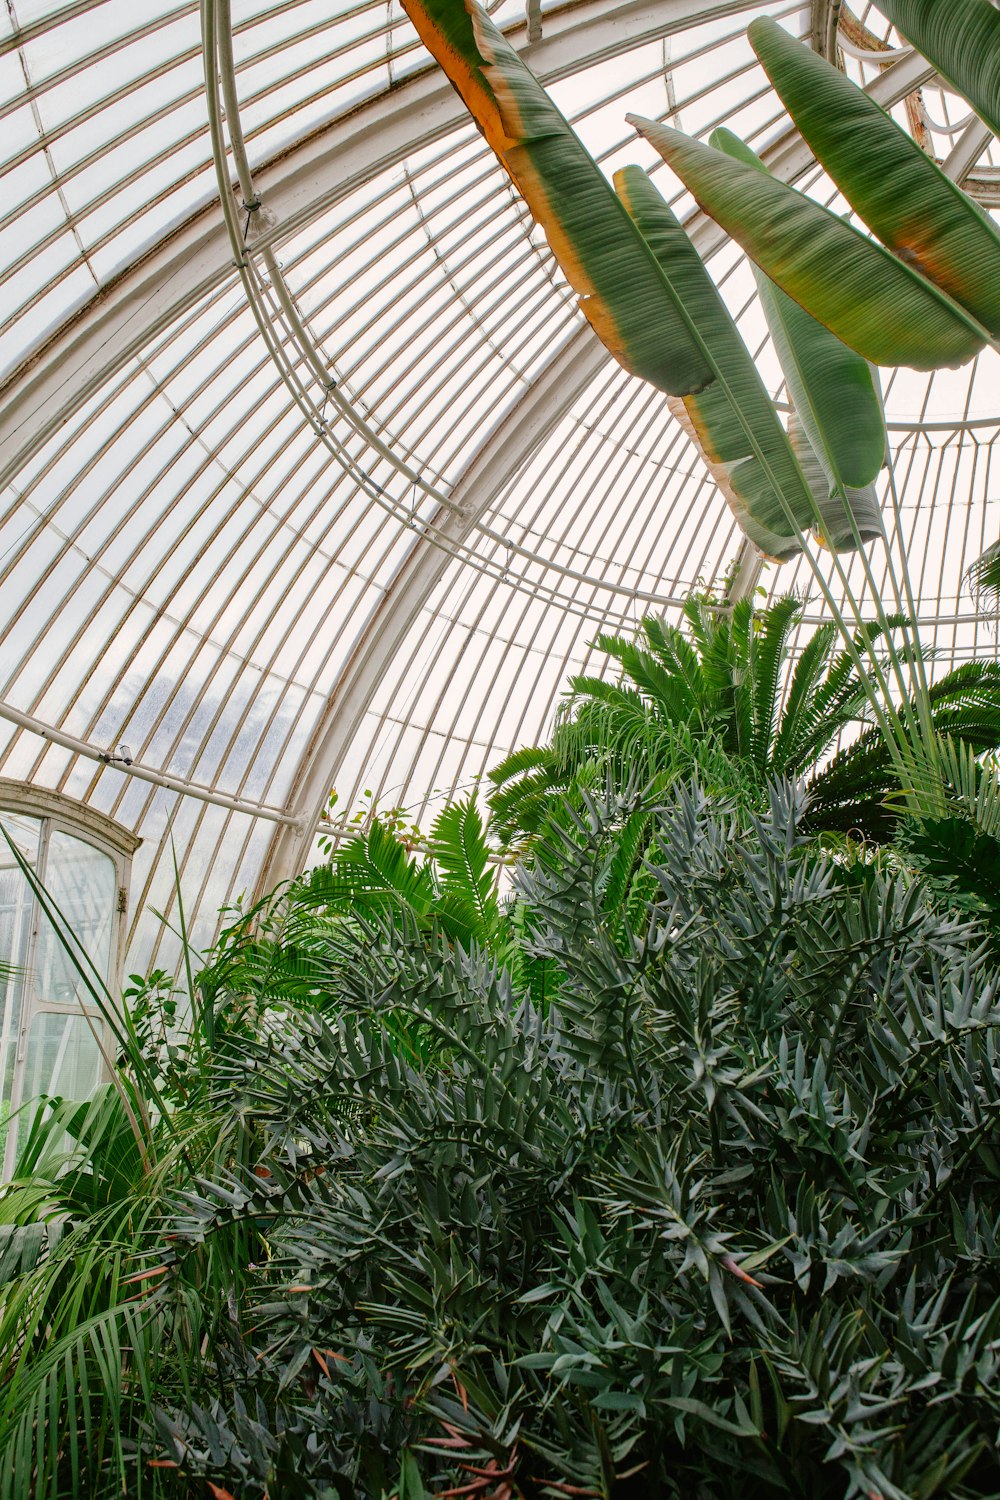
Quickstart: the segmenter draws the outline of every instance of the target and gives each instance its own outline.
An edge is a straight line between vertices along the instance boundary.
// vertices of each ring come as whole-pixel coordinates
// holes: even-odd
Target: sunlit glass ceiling
[[[142,836],[132,894],[135,963],[151,961],[162,939],[151,909],[171,909],[175,850],[186,900],[207,935],[221,903],[263,889],[308,857],[314,819],[335,784],[342,813],[365,793],[421,811],[545,728],[560,690],[601,628],[629,628],[649,607],[670,610],[692,585],[720,578],[739,553],[730,513],[659,397],[612,365],[583,322],[542,238],[395,3],[190,4],[8,1],[0,16],[3,326],[0,336],[0,597],[4,626],[0,775],[54,787],[109,814]],[[701,0],[504,4],[493,8],[605,167],[654,160],[623,123],[626,110],[672,119],[694,135],[725,121],[825,201],[836,201],[789,127],[743,37],[750,15],[766,12],[821,45],[830,35],[830,5]],[[924,635],[947,661],[996,648],[962,581],[967,564],[1000,535],[992,443],[997,433],[997,373],[992,355],[956,373],[884,372],[898,511]],[[894,35],[873,5],[842,11],[839,40],[846,68],[989,206],[1000,196],[1000,157],[981,124]],[[690,224],[780,401],[783,395],[745,264],[709,223]],[[810,619],[822,613],[807,567],[769,569],[764,586],[802,591]],[[659,167],[657,178],[687,216],[694,208]],[[133,767],[100,761],[125,740]],[[215,158],[234,187],[222,212]],[[863,602],[867,586],[856,562],[846,581]],[[205,91],[203,29],[214,82]]]

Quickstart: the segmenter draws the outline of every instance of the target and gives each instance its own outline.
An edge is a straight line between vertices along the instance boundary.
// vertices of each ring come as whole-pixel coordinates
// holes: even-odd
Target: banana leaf
[[[855,531],[863,544],[884,535],[882,513],[874,482],[860,488],[846,487],[834,490],[828,473],[807,434],[797,410],[793,408],[788,423],[788,440],[819,508],[821,520],[813,529],[819,544],[837,552],[856,547]],[[850,510],[850,515],[844,510],[844,494]]]
[[[713,377],[702,351],[653,256],[598,166],[525,64],[475,0],[402,0],[403,6],[425,44],[442,67],[543,230],[564,274],[579,296],[581,309],[604,344],[625,369],[671,395],[678,396],[704,388]]]
[[[651,143],[705,209],[780,287],[849,346],[872,363],[890,366],[904,365],[923,370],[964,364],[985,345],[987,334],[967,312],[915,270],[829,210],[775,178],[660,123],[629,115],[627,120]]]
[[[810,149],[861,218],[888,248],[946,291],[994,335],[1000,333],[1000,233],[989,216],[870,97],[812,49],[796,40],[769,17],[752,20],[747,35],[771,82]],[[1000,48],[1000,23],[995,44]]]
[[[908,42],[912,43],[937,70],[971,105],[996,134],[1000,134],[1000,13],[989,0],[878,0],[880,10]]]
[[[723,378],[701,392],[670,400],[670,408],[700,452],[743,530],[760,550],[780,561],[800,550],[786,511],[790,510],[804,533],[816,520],[813,502],[770,397],[741,336],[692,242],[644,170],[629,166],[614,174],[616,191],[692,317]]]
[[[823,515],[819,540],[836,549],[856,545],[854,527],[863,543],[883,534],[881,513],[873,483],[886,460],[886,437],[882,405],[872,367],[776,286],[758,267],[754,268],[760,299],[794,408],[795,421],[789,424],[789,439]],[[745,143],[728,130],[719,129],[711,137],[712,146],[765,172],[767,167]],[[851,510],[845,512],[844,495]]]

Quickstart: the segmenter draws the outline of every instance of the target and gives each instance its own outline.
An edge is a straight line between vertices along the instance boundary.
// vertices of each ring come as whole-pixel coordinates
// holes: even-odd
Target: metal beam
[[[214,197],[78,308],[60,329],[30,353],[0,388],[0,487],[11,481],[36,452],[91,396],[203,297],[225,285],[234,276],[231,252],[218,199]],[[344,116],[334,118],[255,173],[255,181],[275,226],[256,241],[259,246],[283,240],[360,186],[438,140],[467,118],[463,105],[437,68],[431,66]],[[542,82],[551,83],[672,33],[752,8],[752,0],[629,0],[610,8],[604,0],[577,0],[573,4],[546,12],[544,39],[526,47],[527,22],[521,22],[507,33],[525,52]]]
[[[948,156],[942,163],[942,170],[958,184],[963,185],[992,139],[992,130],[977,116],[966,127],[956,142]]]
[[[307,809],[307,820],[277,832],[260,873],[257,895],[263,896],[281,880],[301,870],[328,798],[333,778],[361,725],[378,685],[451,561],[446,552],[417,540],[368,620],[324,709],[301,761],[287,802],[290,807]],[[596,339],[573,339],[553,358],[532,389],[531,400],[519,402],[464,471],[451,492],[458,509],[440,510],[432,522],[451,540],[459,542],[561,420],[580,387],[595,376],[607,357]]]
[[[259,896],[302,868],[334,781],[379,684],[448,565],[450,557],[418,540],[366,625],[324,710],[301,762],[287,803],[298,826],[277,830],[259,876]],[[434,520],[455,542],[463,539],[565,415],[610,357],[586,324],[569,339],[468,466],[450,494],[455,508]],[[924,82],[933,69],[915,54],[894,64],[870,84],[868,92],[887,108]],[[816,165],[811,152],[796,132],[788,130],[760,154],[776,174],[791,182]],[[685,226],[704,259],[710,258],[728,241],[724,231],[702,213],[695,213]]]
[[[0,483],[14,477],[29,457],[138,352],[207,294],[228,282],[233,273],[230,248],[217,200],[208,203],[84,307],[18,370],[0,392]],[[255,179],[277,226],[268,233],[272,241],[282,240],[361,184],[440,138],[466,117],[461,104],[437,71],[429,69],[318,131],[260,170]],[[383,674],[446,569],[449,555],[418,540],[359,638],[350,661],[323,712],[298,775],[261,876],[262,890],[301,866],[333,779]],[[585,326],[580,328],[552,358],[545,372],[487,442],[454,489],[451,507],[434,518],[438,530],[458,540],[466,535],[610,357]],[[581,0],[561,11],[546,12],[545,38],[530,50],[531,66],[549,83],[647,42],[746,9],[750,0],[633,0],[609,10],[604,0]],[[912,55],[891,66],[869,88],[886,107],[919,86],[933,70]],[[790,181],[814,165],[810,152],[793,132],[786,133],[764,154],[774,172]],[[688,226],[703,255],[710,256],[726,239],[712,222],[697,214]]]
[[[831,62],[836,62],[838,27],[843,0],[812,0],[812,44],[814,49]]]

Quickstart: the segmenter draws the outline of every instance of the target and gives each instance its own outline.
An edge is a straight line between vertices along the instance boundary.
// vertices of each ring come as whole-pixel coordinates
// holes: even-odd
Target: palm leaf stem
[[[816,558],[815,559],[788,506],[785,513],[798,532],[799,544],[834,620],[885,739],[897,773],[903,782],[916,768],[909,760],[910,740],[892,700],[888,682],[876,652],[858,602],[836,550],[831,550],[831,559],[854,618],[856,627],[871,662],[882,696],[877,693],[855,643],[855,637],[850,630]],[[891,637],[891,630],[864,549],[860,548],[876,611],[876,617],[886,639],[890,658],[906,704],[908,695]],[[822,521],[819,505],[814,503],[817,518]],[[845,507],[850,515],[850,507],[844,496]],[[853,515],[850,522],[856,531]]]
[[[933,770],[932,784],[920,790],[930,792],[935,804],[940,802],[937,740],[930,713],[930,701],[922,648],[916,621],[916,610],[900,527],[900,514],[893,467],[890,461],[889,471],[895,529],[900,539],[904,585],[902,592],[893,561],[889,538],[884,539],[888,575],[897,609],[903,620],[899,627],[906,643],[906,676],[881,601],[881,593],[860,536],[855,516],[842,481],[831,486],[831,492],[841,499],[872,597],[885,642],[888,659],[901,697],[901,715],[895,716],[901,733],[906,736],[907,752],[912,747],[914,733],[918,734],[926,762]],[[859,618],[857,602],[847,588],[846,575],[835,561],[855,615]],[[887,693],[887,685],[880,673],[880,684]]]
[[[881,592],[875,579],[871,564],[862,541],[856,519],[848,498],[843,481],[831,482],[831,494],[841,500],[852,535],[856,551],[860,557],[867,582],[875,605],[878,622],[882,628],[890,664],[904,705],[910,695],[912,683],[907,684],[881,601]],[[887,567],[896,607],[900,614],[904,613],[903,603],[891,558],[891,550],[886,542]],[[841,581],[856,617],[860,618],[858,604],[847,584],[845,571],[835,562],[841,577]],[[888,691],[886,680],[880,676],[880,683],[884,692]],[[836,559],[839,555],[835,549],[831,549],[831,555]]]
[[[913,697],[922,720],[921,727],[935,764],[939,764],[937,752],[938,741],[931,715],[929,685],[917,621],[917,608],[912,586],[903,538],[900,501],[893,462],[888,462],[889,492],[893,513],[894,530],[899,541],[902,579],[905,596],[905,613],[910,625],[904,628],[904,635],[912,628],[912,659],[910,664],[914,687]],[[891,548],[886,540],[886,554],[891,577],[898,599],[899,587],[893,566]]]
[[[662,266],[681,319],[727,399],[737,421],[770,486],[832,614],[861,681],[875,718],[885,737],[895,769],[904,787],[911,776],[923,781],[921,768],[912,755],[913,735],[906,732],[896,710],[883,668],[873,649],[868,630],[836,549],[830,549],[833,563],[881,692],[877,691],[855,645],[855,634],[849,630],[820,566],[808,547],[804,532],[758,438],[754,425],[739,401],[717,357],[672,282],[667,265]],[[911,699],[877,586],[846,493],[840,493],[873,595],[877,621],[887,641],[888,654],[904,705]],[[817,524],[823,528],[822,511],[803,473],[795,453],[790,456],[799,473]]]

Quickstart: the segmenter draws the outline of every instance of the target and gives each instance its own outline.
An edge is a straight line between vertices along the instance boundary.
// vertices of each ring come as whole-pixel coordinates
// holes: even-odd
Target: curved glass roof
[[[6,0],[0,15],[0,254],[6,291],[0,352],[0,604],[4,633],[0,691],[0,774],[62,789],[140,833],[132,895],[133,964],[153,962],[163,935],[149,911],[171,909],[175,849],[187,904],[205,938],[222,903],[260,892],[304,863],[331,785],[344,812],[366,792],[421,814],[516,745],[544,732],[568,672],[581,669],[600,629],[630,627],[649,607],[670,611],[693,585],[718,579],[738,558],[741,534],[661,396],[622,372],[595,341],[539,232],[394,0],[206,0],[199,6],[167,0]],[[491,7],[606,169],[654,159],[623,122],[626,110],[668,118],[700,136],[724,121],[769,155],[776,170],[829,202],[833,191],[793,132],[744,38],[750,16],[767,12],[823,48],[835,37],[846,67],[989,207],[1000,201],[1000,154],[984,126],[893,33],[874,5],[728,0],[575,0],[555,6],[507,0]],[[1000,532],[993,445],[1000,423],[995,355],[955,372],[884,372],[898,511],[924,637],[947,663],[997,646],[962,582],[966,567]],[[657,178],[676,200],[780,402],[784,395],[744,261],[657,165]],[[809,621],[823,610],[806,564],[766,569],[765,588],[802,591]],[[856,560],[847,580],[864,601],[866,581]],[[133,766],[101,761],[125,741]]]

